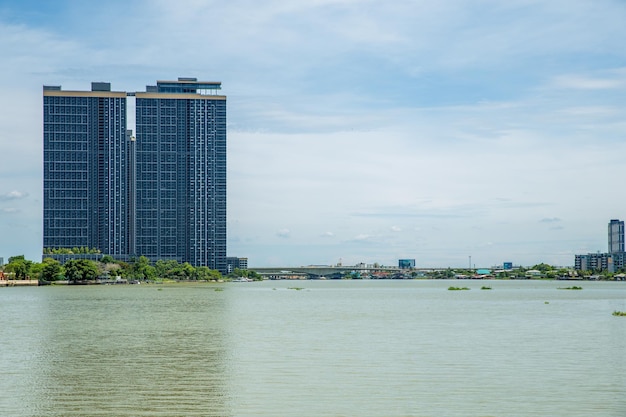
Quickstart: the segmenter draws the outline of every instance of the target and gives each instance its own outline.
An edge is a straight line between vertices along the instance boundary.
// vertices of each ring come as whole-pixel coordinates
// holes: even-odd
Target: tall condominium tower
[[[193,78],[180,78],[176,81],[158,81],[156,86],[148,86],[145,92],[136,92],[136,253],[152,259],[172,259],[225,272],[227,268],[226,261],[226,96],[216,94],[221,88],[220,82],[203,82]]]
[[[43,250],[62,248],[90,248],[122,258],[129,253],[129,232],[130,214],[128,205],[129,197],[129,143],[126,133],[126,92],[112,92],[109,83],[92,83],[92,91],[63,91],[60,86],[43,86],[43,117],[44,179]]]
[[[624,222],[617,219],[611,219],[608,225],[608,253],[623,253],[625,249],[624,240]]]
[[[44,86],[44,253],[60,248],[91,248],[120,260],[144,255],[151,260],[170,259],[227,272],[226,253],[226,97],[217,93],[222,87],[220,82],[200,82],[193,78],[180,78],[176,81],[159,81],[144,92],[131,93],[111,91],[110,83],[92,83],[92,91],[63,91],[59,86]],[[136,138],[126,127],[127,96],[135,96],[136,112]]]

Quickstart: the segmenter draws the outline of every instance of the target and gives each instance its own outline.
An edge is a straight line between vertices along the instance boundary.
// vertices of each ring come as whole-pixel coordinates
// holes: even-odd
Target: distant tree
[[[144,256],[140,256],[133,264],[132,271],[132,276],[137,279],[152,280],[156,277],[155,267],[151,266],[148,258]]]
[[[200,266],[196,268],[195,267],[195,271],[193,279],[199,280],[203,280],[208,281],[210,278],[210,270],[208,267],[204,266]]]
[[[40,279],[41,273],[45,264],[41,263],[33,262],[30,267],[28,275],[31,279]]]
[[[176,277],[178,273],[178,270],[180,267],[179,263],[175,260],[163,260],[161,259],[155,262],[155,268],[156,276],[160,278],[169,278]]]
[[[17,256],[13,256],[9,257],[8,262],[9,264],[15,261],[26,261],[26,260],[24,255],[15,255]]]
[[[223,278],[222,274],[217,270],[215,270],[211,269],[209,273],[210,274],[210,278],[208,279],[216,281],[224,279]]]
[[[103,264],[113,263],[115,262],[113,257],[110,255],[104,255],[100,260],[100,262],[105,263]]]
[[[195,269],[190,263],[186,262],[182,264],[181,269],[182,274],[185,279],[190,279],[194,277],[195,275]]]
[[[70,259],[65,263],[63,267],[65,271],[65,276],[71,281],[89,280],[93,280],[97,278],[98,274],[98,270],[95,262],[89,260],[81,259]]]
[[[45,258],[42,263],[43,266],[41,271],[40,278],[46,281],[55,281],[59,279],[61,275],[61,267],[60,263],[56,260],[51,258]]]
[[[532,268],[532,269],[541,271],[541,272],[545,273],[554,269],[552,266],[544,263],[539,263],[541,264],[534,265]]]
[[[15,256],[9,258],[9,263],[5,266],[4,270],[7,272],[13,272],[15,275],[15,279],[22,280],[26,279],[28,276],[33,262],[25,259],[23,255]]]
[[[116,263],[118,267],[116,270],[117,275],[127,279],[132,277],[132,265],[129,263],[121,261],[116,261]]]

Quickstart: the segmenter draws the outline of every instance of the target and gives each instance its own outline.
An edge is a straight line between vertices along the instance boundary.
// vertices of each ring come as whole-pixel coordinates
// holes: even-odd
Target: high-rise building
[[[200,82],[193,78],[180,78],[176,81],[159,81],[144,92],[131,93],[111,91],[110,83],[92,83],[92,91],[63,91],[59,86],[44,86],[44,253],[60,248],[90,248],[121,260],[143,255],[153,261],[171,259],[226,272],[226,97],[217,93],[221,88],[220,82]],[[136,112],[136,137],[126,127],[127,96],[135,96]]]
[[[136,193],[136,252],[151,259],[172,259],[225,272],[227,268],[226,261],[226,97],[216,93],[222,88],[220,82],[202,82],[192,78],[180,78],[176,81],[158,81],[156,86],[148,86],[145,92],[136,92],[136,156],[137,160]]]
[[[608,225],[608,253],[620,253],[624,252],[625,248],[624,241],[624,222],[617,219],[611,219]]]
[[[90,248],[118,257],[125,257],[129,251],[129,145],[126,135],[126,92],[111,92],[110,83],[92,83],[92,91],[63,91],[60,86],[43,86],[43,139],[44,157],[43,245],[44,251],[60,248]]]

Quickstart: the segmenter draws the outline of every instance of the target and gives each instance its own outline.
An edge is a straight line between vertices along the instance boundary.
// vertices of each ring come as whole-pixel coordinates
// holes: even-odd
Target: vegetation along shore
[[[265,279],[312,279],[312,275],[287,273],[283,276],[262,274],[253,270],[235,269],[226,275],[203,266],[197,267],[174,260],[158,260],[154,262],[143,256],[135,258],[127,262],[114,259],[112,256],[89,252],[89,249],[78,248],[70,253],[54,251],[49,251],[43,255],[51,255],[39,263],[25,259],[24,255],[12,256],[6,265],[0,266],[0,286],[66,283],[73,284],[110,284],[150,282],[187,282],[259,281]],[[477,274],[476,270],[459,268],[431,269],[403,269],[387,267],[367,269],[356,265],[353,271],[345,268],[328,276],[327,279],[528,279],[591,280],[624,280],[624,270],[613,273],[594,271],[577,271],[570,268],[556,267],[542,263],[528,268],[518,267],[511,270],[495,270],[485,274]],[[69,259],[63,264],[52,257],[59,254],[95,255],[98,260],[86,259]],[[572,286],[559,289],[580,290],[582,287]],[[449,290],[464,290],[468,288],[451,286]],[[483,285],[482,290],[492,289]],[[326,277],[316,277],[322,279]]]

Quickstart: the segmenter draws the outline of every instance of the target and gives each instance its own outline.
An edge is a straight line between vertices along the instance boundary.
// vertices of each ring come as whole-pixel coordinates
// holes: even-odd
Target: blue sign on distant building
[[[415,267],[415,259],[400,259],[398,262],[398,267],[401,269],[410,269]]]
[[[513,269],[513,263],[511,262],[504,262],[503,265],[503,269],[505,270],[509,270]]]

